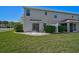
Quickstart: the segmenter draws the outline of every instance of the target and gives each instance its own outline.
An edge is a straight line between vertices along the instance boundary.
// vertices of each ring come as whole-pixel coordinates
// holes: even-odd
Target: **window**
[[[30,10],[28,8],[26,11],[26,16],[30,16]]]
[[[44,28],[46,25],[46,23],[43,23]]]
[[[47,15],[47,11],[45,11],[45,15]]]
[[[76,31],[76,24],[74,24],[74,31]]]
[[[73,15],[72,18],[74,17]]]
[[[57,15],[54,15],[54,18],[57,18]]]

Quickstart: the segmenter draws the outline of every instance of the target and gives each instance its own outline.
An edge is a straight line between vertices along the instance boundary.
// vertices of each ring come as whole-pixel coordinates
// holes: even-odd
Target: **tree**
[[[0,21],[0,26],[2,23],[2,21]]]

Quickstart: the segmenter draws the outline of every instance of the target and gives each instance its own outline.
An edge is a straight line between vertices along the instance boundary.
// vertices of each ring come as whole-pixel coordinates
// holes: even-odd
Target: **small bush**
[[[54,26],[47,25],[46,27],[45,25],[44,31],[48,33],[52,33],[55,32],[56,27]]]
[[[21,24],[16,24],[15,27],[15,31],[18,32],[23,32],[23,25]]]
[[[59,33],[60,32],[64,32],[65,31],[65,27],[62,25],[58,26]]]

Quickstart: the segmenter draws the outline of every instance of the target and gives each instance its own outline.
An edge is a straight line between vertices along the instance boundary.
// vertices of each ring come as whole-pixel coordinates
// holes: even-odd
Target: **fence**
[[[0,32],[9,31],[13,30],[15,28],[0,28]]]

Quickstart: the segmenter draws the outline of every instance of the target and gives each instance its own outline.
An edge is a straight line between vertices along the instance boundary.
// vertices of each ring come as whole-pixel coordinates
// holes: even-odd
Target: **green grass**
[[[75,52],[79,52],[79,33],[72,33],[58,34],[54,34],[43,36],[38,36],[34,37],[36,36],[31,36],[19,34],[17,34],[12,31],[9,31],[5,32],[0,32],[0,52],[5,53],[9,52],[11,53],[15,53],[19,52],[17,53],[21,52],[26,53],[27,52],[31,53],[32,52],[43,52],[41,53],[48,52],[59,52],[57,53],[62,52],[70,52],[74,53]]]

